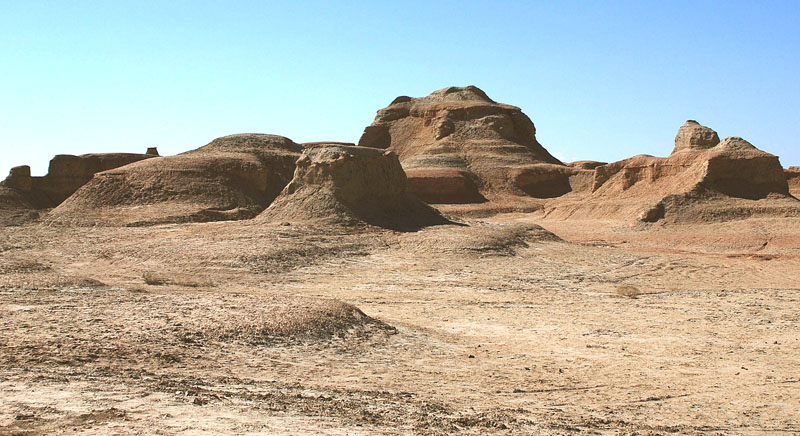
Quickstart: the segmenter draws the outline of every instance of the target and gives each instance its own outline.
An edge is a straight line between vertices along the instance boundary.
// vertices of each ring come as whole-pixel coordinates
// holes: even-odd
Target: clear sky
[[[687,119],[695,119],[726,136],[741,136],[763,150],[779,155],[784,166],[800,165],[800,10],[799,1],[628,1],[479,1],[213,1],[8,1],[0,3],[0,180],[15,165],[31,164],[34,175],[43,175],[52,155],[97,152],[144,152],[147,146],[157,146],[163,155],[191,150],[223,135],[246,132],[275,133],[300,142],[331,140],[355,142],[378,110],[400,95],[423,96],[446,86],[476,85],[497,101],[521,107],[537,126],[539,141],[561,160],[617,160],[641,153],[664,156],[670,153],[677,128]]]

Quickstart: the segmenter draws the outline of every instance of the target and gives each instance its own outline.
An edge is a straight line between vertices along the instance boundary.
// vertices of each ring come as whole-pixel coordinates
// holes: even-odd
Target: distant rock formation
[[[548,215],[552,217],[583,217],[639,219],[648,223],[666,218],[670,221],[709,220],[748,216],[761,213],[782,213],[795,214],[799,212],[798,204],[787,197],[789,190],[782,168],[777,157],[760,150],[741,138],[729,137],[720,142],[716,132],[693,121],[688,121],[679,130],[675,140],[675,148],[669,157],[663,158],[641,155],[595,168],[590,195],[582,198],[548,204]],[[783,198],[783,202],[761,203],[757,206],[747,200],[760,200],[772,196]]]
[[[239,134],[219,138],[202,147],[176,156],[156,157],[123,167],[97,174],[91,181],[51,212],[48,218],[53,221],[81,224],[133,225],[251,218],[267,207],[289,181],[293,173],[295,160],[299,157],[302,147],[287,138],[262,134]]]
[[[581,171],[564,165],[537,142],[535,125],[519,108],[494,102],[481,90],[473,86],[444,88],[422,98],[398,97],[386,108],[379,110],[373,123],[365,129],[359,141],[359,146],[391,150],[397,154],[408,176],[412,192],[423,200],[432,203],[470,203],[505,195],[530,196],[547,198],[561,195],[571,190],[570,176]]]
[[[30,167],[25,165],[12,168],[7,178],[0,185],[0,209],[6,211],[6,215],[14,213],[25,215],[32,211],[51,208],[57,206],[91,179],[96,173],[107,170],[112,169],[153,157],[147,154],[121,153],[97,153],[99,154],[69,155],[57,155],[50,161],[48,174],[40,177],[31,176]]]
[[[793,166],[788,168],[784,171],[789,187],[791,193],[796,197],[800,198],[800,166]]]
[[[277,198],[256,220],[264,222],[313,222],[348,225],[367,224],[399,230],[414,230],[425,226],[449,223],[438,212],[409,195],[406,177],[396,155],[392,152],[370,148],[329,144],[318,144],[305,149],[297,162],[293,178]]]
[[[50,162],[48,174],[40,179],[34,178],[34,188],[44,193],[56,205],[62,202],[90,180],[96,173],[117,168],[136,162],[154,157],[147,154],[119,153],[100,153],[96,154],[86,154],[78,156],[68,155],[56,155]]]
[[[593,170],[598,167],[607,164],[607,162],[603,162],[587,160],[579,161],[572,162],[567,164],[567,166],[574,168],[589,170]]]
[[[705,126],[700,125],[696,120],[688,120],[680,127],[675,139],[675,146],[671,154],[686,151],[697,151],[706,150],[714,147],[720,143],[717,132]]]

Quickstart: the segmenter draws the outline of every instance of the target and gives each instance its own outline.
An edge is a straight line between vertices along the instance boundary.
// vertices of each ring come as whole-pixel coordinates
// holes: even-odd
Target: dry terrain
[[[157,225],[152,227],[66,227],[35,223],[0,230],[0,434],[295,435],[457,434],[628,435],[693,434],[800,434],[800,218],[755,218],[711,224],[620,224],[616,222],[543,220],[540,215],[518,213],[403,233],[369,227],[318,227],[248,221]]]

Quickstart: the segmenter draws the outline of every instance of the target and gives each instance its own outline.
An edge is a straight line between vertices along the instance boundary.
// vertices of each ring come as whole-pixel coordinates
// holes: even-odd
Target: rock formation
[[[529,196],[544,198],[559,196],[571,190],[570,176],[582,171],[564,166],[536,141],[534,124],[519,108],[494,102],[481,90],[473,86],[444,88],[422,98],[398,97],[386,108],[379,110],[373,124],[366,128],[357,145],[389,150],[397,154],[407,174],[412,192],[420,198],[431,203],[471,203],[506,195]]]
[[[593,170],[598,167],[607,164],[607,162],[603,162],[587,160],[577,161],[566,164],[570,167],[573,168],[588,170]]]
[[[777,157],[760,150],[741,138],[729,137],[720,142],[716,132],[693,121],[688,121],[680,128],[675,140],[675,148],[669,157],[663,158],[641,155],[595,168],[590,194],[584,198],[553,202],[548,208],[548,215],[554,217],[582,216],[586,217],[635,219],[650,222],[666,218],[670,221],[740,217],[770,211],[794,214],[800,211],[796,202],[789,200],[787,182]],[[771,204],[761,203],[756,206],[748,200],[764,199],[771,196],[777,196]]]
[[[70,155],[57,155],[50,161],[48,174],[41,178],[34,178],[34,188],[42,192],[56,205],[62,202],[90,180],[96,173],[117,168],[136,162],[153,157],[153,155],[147,154],[121,153],[99,153],[97,154],[86,154],[78,156]]]
[[[176,156],[156,157],[95,175],[93,179],[50,213],[49,219],[59,222],[72,222],[80,224],[136,225],[176,222],[204,221],[251,218],[267,207],[289,181],[294,170],[294,163],[302,150],[301,146],[284,137],[260,134],[239,134],[219,138],[202,147]]]
[[[706,150],[714,147],[721,142],[716,131],[704,126],[700,125],[696,120],[687,120],[679,129],[675,139],[675,145],[672,154],[685,151],[697,151]]]
[[[800,166],[793,166],[788,168],[784,171],[789,187],[791,193],[796,197],[800,198]]]
[[[25,165],[12,168],[7,178],[0,185],[0,209],[4,210],[5,214],[28,215],[33,211],[55,207],[89,181],[96,173],[115,168],[152,157],[152,155],[128,153],[97,153],[99,154],[69,155],[57,155],[50,161],[48,174],[40,177],[31,176],[30,166]]]
[[[307,147],[297,161],[294,176],[278,197],[256,220],[264,222],[313,222],[350,225],[364,223],[399,230],[411,230],[430,225],[449,223],[438,212],[408,194],[407,180],[396,154],[392,152],[370,148],[329,144],[319,144]]]

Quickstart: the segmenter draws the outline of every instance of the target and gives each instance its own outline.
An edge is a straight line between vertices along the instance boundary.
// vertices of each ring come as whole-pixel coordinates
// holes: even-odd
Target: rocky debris
[[[784,173],[788,183],[791,194],[796,197],[800,197],[800,166],[792,166],[785,169]]]
[[[359,146],[391,150],[397,154],[411,181],[412,192],[419,197],[433,203],[465,203],[480,202],[500,196],[560,195],[570,190],[568,174],[571,170],[550,154],[537,142],[535,125],[518,107],[496,103],[481,90],[473,86],[444,88],[422,98],[398,97],[386,108],[379,110],[373,123],[365,129],[359,141]],[[555,183],[555,186],[532,187],[531,183]],[[549,176],[540,175],[544,170],[553,170],[553,174]],[[523,176],[519,174],[537,174],[537,177]]]
[[[294,176],[278,197],[257,219],[263,222],[318,222],[343,225],[366,224],[399,230],[414,230],[428,225],[445,224],[449,222],[436,211],[409,194],[407,180],[396,154],[390,151],[362,147],[335,145],[320,145],[306,148],[297,161]]]
[[[654,222],[665,218],[670,221],[737,218],[765,213],[800,214],[800,204],[786,198],[789,192],[783,170],[777,157],[760,150],[741,138],[730,137],[709,147],[717,133],[690,120],[681,127],[676,138],[676,151],[666,158],[643,155],[596,167],[590,193],[581,198],[554,202],[548,206],[547,215],[553,217],[587,217],[617,219],[636,219],[647,222]],[[752,201],[764,200],[756,204]]]
[[[152,158],[134,164],[97,174],[95,178],[49,214],[49,219],[58,222],[70,222],[78,224],[136,225],[178,222],[207,221],[251,218],[267,207],[289,181],[294,170],[294,163],[302,150],[301,146],[284,137],[261,134],[239,134],[218,138],[203,147],[174,156]]]
[[[705,126],[700,125],[696,120],[688,120],[680,127],[675,139],[675,146],[672,153],[687,151],[694,151],[710,149],[716,146],[720,141],[718,134],[713,130]]]

